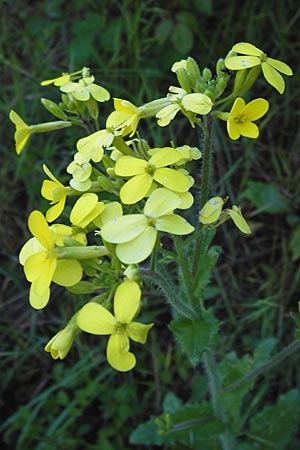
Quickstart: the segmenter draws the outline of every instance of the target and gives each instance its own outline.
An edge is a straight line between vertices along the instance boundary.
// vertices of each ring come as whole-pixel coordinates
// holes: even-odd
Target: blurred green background
[[[43,178],[42,163],[46,163],[62,181],[67,180],[65,170],[81,131],[76,129],[33,137],[20,157],[15,154],[13,136],[14,128],[8,119],[9,111],[14,108],[29,124],[54,120],[39,102],[41,97],[58,100],[58,92],[52,87],[40,87],[40,81],[89,66],[98,83],[109,89],[113,97],[127,98],[137,105],[165,95],[170,85],[178,83],[169,69],[175,61],[192,55],[202,68],[208,66],[213,69],[218,58],[224,56],[235,42],[251,42],[275,58],[285,61],[294,69],[294,77],[286,79],[286,92],[282,97],[261,79],[256,84],[254,97],[263,96],[269,100],[271,112],[262,123],[260,141],[229,142],[221,123],[216,132],[213,194],[229,195],[232,204],[240,204],[254,231],[247,239],[225,223],[218,238],[224,250],[211,289],[211,299],[223,324],[221,332],[227,337],[221,341],[220,355],[234,349],[240,354],[251,352],[260,339],[273,338],[278,350],[292,340],[294,324],[289,314],[298,310],[300,271],[300,252],[299,59],[299,6],[292,0],[265,1],[261,0],[231,1],[200,0],[159,2],[151,1],[75,0],[67,2],[61,0],[13,2],[2,0],[0,4],[0,74],[1,154],[0,171],[0,307],[1,353],[0,438],[1,448],[22,450],[85,449],[123,450],[155,447],[134,445],[128,441],[131,431],[153,414],[160,414],[166,393],[172,392],[184,401],[200,400],[205,396],[206,388],[202,367],[191,369],[177,347],[167,326],[169,313],[160,296],[145,290],[145,320],[155,320],[156,326],[147,345],[136,349],[138,364],[133,372],[121,375],[109,368],[104,357],[105,341],[82,335],[64,361],[53,361],[42,348],[72,315],[72,296],[58,287],[53,288],[50,303],[46,310],[33,311],[28,302],[28,284],[18,263],[18,252],[28,236],[27,219],[29,212],[36,208],[45,211],[46,203],[39,194]],[[282,393],[293,387],[300,387],[299,356],[290,359],[257,385],[254,409],[273,402]],[[180,117],[173,127],[158,130],[154,122],[141,126],[151,143],[168,145],[170,138],[182,143],[197,145],[193,132]],[[114,109],[111,102],[103,108],[103,115]]]

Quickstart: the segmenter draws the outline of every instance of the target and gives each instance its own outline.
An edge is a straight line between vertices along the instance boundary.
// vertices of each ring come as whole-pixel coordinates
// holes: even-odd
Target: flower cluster
[[[137,132],[140,121],[150,117],[155,118],[159,126],[166,127],[180,111],[193,127],[199,127],[206,139],[210,131],[208,124],[217,119],[226,120],[229,138],[236,140],[241,136],[257,138],[260,130],[254,122],[267,114],[269,102],[261,97],[246,103],[241,95],[250,89],[261,68],[267,81],[282,94],[285,82],[280,74],[291,75],[292,71],[286,64],[271,58],[251,44],[239,43],[234,46],[225,59],[218,60],[214,73],[208,68],[201,69],[192,57],[173,64],[172,70],[176,75],[179,86],[171,86],[166,96],[138,106],[124,99],[114,98],[114,109],[100,127],[99,122],[99,105],[110,100],[110,93],[103,87],[95,83],[95,79],[86,66],[80,71],[43,81],[42,85],[54,84],[62,94],[61,102],[57,104],[45,98],[42,102],[46,109],[60,120],[36,125],[28,125],[12,110],[10,116],[15,128],[16,153],[21,154],[31,134],[56,130],[74,125],[83,128],[87,131],[74,145],[76,152],[66,168],[69,179],[68,184],[60,182],[44,163],[43,168],[47,178],[43,181],[41,194],[50,204],[45,216],[39,211],[33,211],[28,218],[28,227],[33,236],[24,244],[19,257],[27,280],[31,283],[29,299],[35,309],[44,308],[49,301],[52,282],[65,287],[74,293],[90,295],[89,301],[75,312],[69,323],[50,340],[45,349],[55,359],[64,359],[80,331],[108,337],[107,358],[110,365],[121,372],[131,370],[136,364],[135,356],[130,350],[130,340],[144,344],[153,325],[135,322],[135,317],[140,312],[143,282],[139,265],[154,267],[158,264],[161,252],[172,252],[171,239],[191,242],[194,230],[197,236],[209,228],[215,228],[230,218],[241,232],[249,235],[251,231],[238,206],[222,209],[226,200],[218,196],[209,199],[206,193],[205,177],[207,162],[200,149],[181,142],[176,146],[173,141],[161,147],[149,145]],[[237,72],[232,93],[227,93],[230,76],[226,68]],[[202,189],[196,184],[202,164]],[[201,200],[193,200],[200,190]],[[61,215],[63,223],[54,223]],[[182,305],[179,311],[185,311],[186,305]],[[72,204],[66,208],[71,198]]]

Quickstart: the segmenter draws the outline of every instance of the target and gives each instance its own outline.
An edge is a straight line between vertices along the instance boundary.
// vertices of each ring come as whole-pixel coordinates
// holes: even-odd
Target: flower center
[[[127,333],[126,332],[126,330],[127,324],[122,324],[124,323],[117,322],[115,326],[116,327],[115,329],[115,333],[120,335],[121,334]]]
[[[234,119],[235,122],[238,123],[243,123],[248,120],[247,119],[244,115],[241,114],[241,115],[236,116]]]
[[[267,58],[267,54],[263,53],[262,54],[260,57],[261,62],[266,62]]]
[[[151,175],[153,175],[156,169],[156,167],[150,163],[147,163],[147,166],[145,168],[145,172]]]

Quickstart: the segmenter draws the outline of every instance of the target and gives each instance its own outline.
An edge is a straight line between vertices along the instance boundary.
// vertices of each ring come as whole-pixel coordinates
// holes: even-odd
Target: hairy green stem
[[[280,352],[273,357],[265,363],[262,364],[256,368],[252,370],[247,374],[239,380],[231,384],[224,389],[227,393],[228,392],[232,391],[246,383],[252,379],[252,378],[260,376],[267,372],[271,369],[275,367],[286,358],[293,354],[296,351],[300,350],[300,340],[296,340],[290,344]]]
[[[221,402],[221,393],[223,392],[220,375],[218,369],[212,350],[208,350],[203,357],[203,362],[208,381],[208,384],[211,398],[211,402],[214,414],[217,419],[224,423],[226,422],[226,413],[223,406]],[[220,437],[221,444],[223,450],[233,450],[235,446],[229,433],[229,430],[226,430]]]
[[[165,277],[163,277],[158,273],[145,268],[140,268],[140,273],[142,277],[149,280],[153,284],[159,287],[161,291],[162,291],[168,302],[175,310],[183,316],[190,319],[195,319],[195,314],[194,310],[189,307],[189,306],[182,302],[178,295],[178,291],[176,286],[172,285]]]

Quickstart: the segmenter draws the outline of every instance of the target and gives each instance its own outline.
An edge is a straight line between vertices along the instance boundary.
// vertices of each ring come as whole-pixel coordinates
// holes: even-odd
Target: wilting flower
[[[267,82],[271,85],[281,94],[285,91],[285,83],[283,78],[280,73],[290,76],[293,75],[292,69],[284,62],[269,57],[260,49],[249,43],[242,42],[234,45],[231,50],[242,55],[236,56],[230,56],[225,59],[225,64],[228,69],[233,70],[242,70],[261,65],[264,76]]]
[[[133,321],[140,308],[141,302],[141,292],[138,284],[134,281],[128,281],[122,283],[117,287],[114,298],[114,315],[101,305],[93,302],[88,303],[78,312],[77,319],[77,324],[80,329],[89,333],[99,335],[110,335],[107,347],[107,359],[110,365],[117,370],[125,372],[130,370],[136,365],[136,359],[133,353],[129,352],[130,346],[130,339],[136,342],[144,344],[147,339],[148,332],[152,328],[153,324],[146,325]]]

